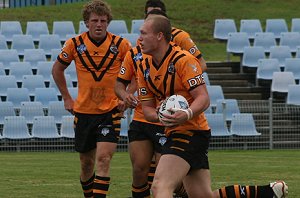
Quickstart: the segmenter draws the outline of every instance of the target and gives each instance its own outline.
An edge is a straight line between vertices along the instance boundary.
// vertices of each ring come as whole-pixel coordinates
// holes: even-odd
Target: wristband
[[[186,120],[191,120],[189,119],[193,118],[193,111],[189,108],[187,109],[177,109],[184,112],[187,114],[187,118],[189,118]]]
[[[189,119],[192,119],[194,115],[193,116],[193,112],[191,108],[188,108],[188,111],[190,115]]]

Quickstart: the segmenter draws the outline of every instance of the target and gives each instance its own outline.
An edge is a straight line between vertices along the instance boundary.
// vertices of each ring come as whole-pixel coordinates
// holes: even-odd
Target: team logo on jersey
[[[147,68],[144,72],[144,78],[147,82],[148,81],[150,72],[151,71]]]
[[[133,58],[134,61],[136,62],[140,60],[143,60],[142,53],[137,53]]]
[[[192,55],[193,54],[198,50],[196,46],[194,46],[190,48],[189,51]]]
[[[67,53],[63,51],[62,54],[62,55],[66,60],[68,58],[68,54]]]
[[[77,48],[77,50],[79,54],[83,54],[85,50],[86,51],[87,50],[86,46],[84,44],[80,44]]]
[[[173,62],[171,62],[168,67],[168,73],[173,74],[175,73],[175,64],[174,66]]]
[[[159,75],[155,76],[154,80],[156,80],[154,81],[160,80],[160,79],[162,75]]]
[[[113,54],[117,54],[118,53],[118,49],[116,45],[115,44],[111,44],[110,49],[110,50]]]
[[[198,75],[192,78],[188,79],[188,83],[190,87],[194,87],[198,85],[206,83],[204,82],[204,78],[202,74],[201,74],[199,75]]]
[[[188,64],[193,70],[195,73],[198,73],[198,69],[195,64]]]
[[[162,147],[165,143],[166,143],[167,139],[166,137],[161,137],[159,140],[159,145],[160,143]]]
[[[91,101],[92,102],[96,104],[98,104],[102,102],[104,101],[102,100],[104,100],[106,96],[105,91],[106,93],[106,88],[104,87],[95,87],[90,89],[92,89]]]
[[[104,137],[105,136],[109,133],[109,128],[102,128],[101,133]]]

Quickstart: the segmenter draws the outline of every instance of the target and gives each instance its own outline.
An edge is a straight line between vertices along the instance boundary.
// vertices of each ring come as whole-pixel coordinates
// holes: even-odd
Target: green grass
[[[222,61],[226,60],[225,43],[221,43],[213,39],[213,31],[215,18],[231,18],[235,20],[238,28],[240,19],[259,19],[264,27],[265,25],[265,20],[269,18],[285,18],[290,29],[291,23],[291,19],[299,17],[299,11],[294,7],[300,3],[300,0],[291,0],[287,1],[277,0],[212,0],[164,0],[167,8],[167,12],[174,26],[184,29],[191,34],[191,36],[205,56],[206,61]],[[81,10],[84,3],[64,4],[60,6],[48,6],[7,9],[0,10],[0,20],[20,20],[25,33],[26,21],[37,20],[47,21],[50,31],[52,31],[52,23],[56,20],[70,20],[74,22],[76,30],[78,30],[78,24],[81,19]],[[143,18],[144,14],[144,1],[138,0],[106,0],[111,6],[113,13],[114,19],[125,19],[130,30],[130,20]]]
[[[59,198],[77,198],[82,196],[81,188],[79,182],[79,158],[78,153],[62,152],[54,153],[42,152],[22,153],[2,152],[0,155],[0,192],[1,198],[33,198],[37,197],[50,198],[56,197]],[[212,180],[212,188],[216,189],[226,185],[239,183],[240,184],[264,185],[274,180],[283,179],[289,184],[289,197],[294,198],[299,196],[300,190],[298,183],[300,179],[300,150],[280,150],[268,151],[264,150],[262,151],[210,151],[209,155]],[[109,197],[116,198],[122,198],[130,196],[131,182],[131,167],[128,152],[119,152],[114,155],[111,170],[112,182],[110,188],[110,193]]]

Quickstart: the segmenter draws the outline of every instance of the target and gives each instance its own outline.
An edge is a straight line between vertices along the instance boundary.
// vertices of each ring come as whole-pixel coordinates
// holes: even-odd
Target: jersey
[[[202,53],[201,52],[197,47],[195,43],[193,41],[188,33],[182,30],[175,27],[172,27],[172,37],[171,41],[178,45],[179,46],[183,49],[187,51],[197,58],[198,59],[200,59],[202,57]]]
[[[184,96],[190,104],[193,102],[193,98],[189,92],[193,89],[199,86],[204,86],[205,82],[203,76],[199,60],[186,51],[170,44],[167,52],[161,64],[157,66],[152,61],[152,56],[147,56],[138,69],[138,75],[139,97],[141,101],[152,100],[156,100],[156,103],[174,94],[178,94]],[[168,136],[171,131],[202,130],[210,130],[207,121],[203,112],[199,116],[195,116],[191,119],[181,125],[170,128],[166,127],[166,133]]]
[[[79,113],[92,114],[101,114],[109,112],[118,105],[118,99],[114,92],[115,82],[126,53],[131,48],[129,41],[118,36],[108,32],[105,38],[102,42],[98,43],[88,36],[88,32],[85,32],[80,35],[67,40],[62,48],[62,50],[58,57],[58,61],[68,67],[73,59],[74,60],[78,79],[78,96],[75,101],[74,106],[74,111]]]
[[[130,83],[132,78],[136,79],[138,66],[147,55],[143,54],[142,55],[141,48],[139,45],[129,50],[126,55],[120,70],[117,80],[127,85]],[[136,108],[134,110],[134,115],[133,120],[139,121],[142,122],[151,123],[147,121],[146,121],[144,117],[141,104],[138,104]],[[154,123],[152,124],[156,124],[158,123]]]

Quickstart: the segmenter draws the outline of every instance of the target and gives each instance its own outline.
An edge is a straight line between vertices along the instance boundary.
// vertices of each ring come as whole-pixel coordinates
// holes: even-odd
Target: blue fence
[[[30,6],[34,6],[53,5],[57,5],[67,3],[71,3],[80,2],[84,0],[3,0],[3,8],[7,7],[6,6],[6,5],[10,8],[14,8]]]

